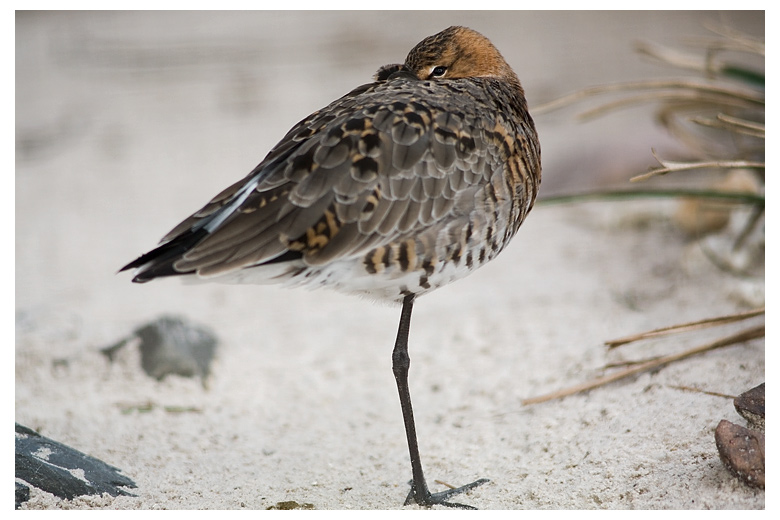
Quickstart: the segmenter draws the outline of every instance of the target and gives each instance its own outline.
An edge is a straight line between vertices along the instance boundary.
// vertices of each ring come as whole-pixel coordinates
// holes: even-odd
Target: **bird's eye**
[[[436,66],[431,70],[430,77],[440,77],[444,76],[447,70],[447,66]]]

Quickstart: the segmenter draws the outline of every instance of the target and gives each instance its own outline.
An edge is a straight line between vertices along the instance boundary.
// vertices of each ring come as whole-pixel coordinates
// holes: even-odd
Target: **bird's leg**
[[[437,504],[445,506],[466,509],[475,509],[469,505],[447,502],[448,498],[476,487],[488,481],[487,479],[480,479],[464,486],[432,494],[429,490],[424,476],[420,458],[408,381],[408,372],[410,364],[408,352],[408,339],[414,295],[407,295],[404,299],[398,332],[392,357],[393,363],[393,372],[396,380],[406,432],[412,469],[412,475],[411,490],[404,504],[408,505],[413,502],[423,506],[431,506]]]

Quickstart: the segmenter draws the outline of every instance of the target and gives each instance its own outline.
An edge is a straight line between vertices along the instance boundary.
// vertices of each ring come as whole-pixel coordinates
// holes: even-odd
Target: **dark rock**
[[[29,487],[19,482],[15,482],[15,509],[18,509],[21,505],[23,503],[29,500],[30,496],[30,491]]]
[[[106,493],[112,496],[135,496],[120,487],[136,488],[136,484],[129,478],[120,474],[119,469],[39,434],[29,428],[15,424],[15,477],[34,487],[53,494],[61,499],[71,499],[83,495],[99,495]],[[29,498],[29,487],[24,497],[24,491],[17,482],[16,493],[17,508],[20,503],[20,493],[24,502]]]

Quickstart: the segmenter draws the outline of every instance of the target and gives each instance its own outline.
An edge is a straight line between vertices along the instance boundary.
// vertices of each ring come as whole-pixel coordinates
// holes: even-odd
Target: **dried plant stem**
[[[747,312],[696,321],[657,329],[605,342],[610,349],[629,343],[645,339],[706,328],[709,327],[723,325],[751,318],[765,313],[765,307],[761,307]]]
[[[690,120],[701,125],[716,128],[723,128],[738,133],[754,137],[765,138],[765,125],[760,123],[739,118],[729,116],[725,114],[718,114],[715,119],[709,118],[695,117]]]
[[[577,117],[584,121],[596,118],[607,112],[613,111],[630,106],[648,102],[661,102],[683,104],[697,103],[722,107],[749,107],[754,105],[756,101],[733,97],[727,97],[726,95],[695,90],[687,91],[682,90],[678,91],[652,91],[625,97],[614,101],[608,102],[589,110],[580,113]]]
[[[679,162],[664,160],[659,157],[653,149],[652,154],[663,167],[654,169],[644,174],[635,176],[630,179],[631,182],[642,181],[655,176],[664,175],[668,173],[695,169],[712,168],[729,169],[740,168],[763,169],[766,167],[764,162],[742,160],[734,160],[732,161],[724,160],[693,162]]]
[[[621,379],[647,371],[656,369],[671,363],[699,354],[719,348],[759,338],[765,336],[765,325],[760,325],[716,341],[678,353],[654,359],[626,369],[593,380],[582,384],[548,394],[523,400],[521,404],[525,405],[536,404],[547,401],[560,398],[596,388]]]
[[[734,400],[737,396],[722,393],[718,392],[703,390],[698,388],[680,385],[672,385],[669,387],[685,391],[700,393],[708,395],[730,399]]]
[[[705,48],[706,52],[703,58],[697,55],[692,55],[645,42],[639,42],[634,46],[637,52],[671,66],[694,71],[710,76],[722,75],[727,77],[734,67],[729,64],[716,60],[717,56],[724,51],[746,52],[752,54],[765,55],[765,48],[762,43],[746,38],[735,39],[728,41],[707,39],[699,42],[699,46]],[[763,73],[753,73],[762,79],[761,84],[763,84]]]
[[[762,106],[764,102],[763,97],[751,91],[686,80],[651,80],[598,86],[587,88],[552,101],[535,107],[533,112],[539,114],[549,112],[564,106],[570,105],[582,99],[612,92],[626,92],[646,90],[657,91],[671,90],[672,92],[656,92],[649,98],[642,96],[607,104],[603,106],[587,112],[583,117],[592,117],[600,113],[628,103],[634,103],[638,101],[657,100],[659,95],[669,96],[687,100],[707,101],[729,105],[735,105],[744,102],[749,104]]]

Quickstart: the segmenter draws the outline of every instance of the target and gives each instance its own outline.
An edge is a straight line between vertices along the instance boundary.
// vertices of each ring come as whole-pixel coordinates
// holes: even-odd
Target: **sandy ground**
[[[451,24],[468,25],[490,36],[519,74],[532,105],[595,83],[658,76],[669,71],[637,59],[630,50],[635,38],[676,44],[685,35],[704,35],[703,20],[718,21],[717,13],[628,13],[118,13],[18,14],[16,22],[16,281],[15,421],[118,467],[138,484],[134,497],[83,498],[66,503],[36,490],[26,508],[189,509],[263,509],[288,500],[322,509],[399,509],[408,490],[409,462],[389,359],[400,310],[329,292],[246,286],[184,285],[172,280],[136,286],[116,270],[149,248],[176,223],[255,165],[292,123],[369,78],[379,65],[400,61],[418,40]],[[670,222],[673,204],[626,202],[536,207],[512,245],[490,266],[417,302],[411,332],[411,387],[427,479],[459,485],[483,476],[491,480],[461,500],[483,509],[764,509],[765,492],[746,487],[722,468],[712,434],[721,418],[744,424],[729,399],[683,388],[735,395],[765,381],[764,341],[727,348],[585,394],[527,407],[520,400],[598,377],[606,364],[682,350],[735,330],[729,328],[605,351],[604,340],[671,324],[744,310],[763,303],[764,278],[738,279],[724,275]],[[543,144],[546,192],[589,188],[625,178],[650,164],[649,149],[669,143],[644,111],[636,109],[586,125],[572,123],[571,112],[537,118]],[[98,351],[160,315],[180,315],[212,329],[220,339],[218,356],[206,388],[198,380],[172,377],[158,383],[144,375],[131,348],[110,365]],[[729,21],[763,36],[763,15],[733,14]]]

